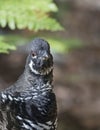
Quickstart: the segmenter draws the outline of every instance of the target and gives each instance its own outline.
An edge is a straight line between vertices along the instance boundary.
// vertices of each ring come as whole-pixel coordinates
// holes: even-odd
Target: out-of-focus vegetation
[[[0,26],[2,27],[6,27],[8,24],[8,26],[11,30],[18,29],[22,29],[29,28],[27,29],[36,31],[46,29],[46,30],[50,30],[54,31],[55,30],[60,30],[61,28],[61,27],[57,21],[53,18],[50,17],[50,12],[57,12],[57,6],[51,1],[53,0],[40,0],[42,1],[36,0],[18,0],[1,0],[0,3]]]
[[[42,36],[38,34],[38,36],[37,35],[24,37],[22,36],[12,34],[10,35],[11,34],[4,36],[0,36],[1,39],[0,40],[1,44],[0,42],[0,52],[3,53],[8,53],[8,51],[9,49],[14,50],[17,48],[15,46],[21,45],[25,45],[24,44],[29,42],[29,41],[33,40],[33,38],[37,37],[41,37],[44,38],[49,42],[52,49],[52,51],[59,53],[62,53],[67,52],[72,49],[77,47],[81,47],[82,46],[82,42],[80,40],[76,39],[68,39],[62,38],[55,36],[56,37],[52,36],[52,37],[44,35],[46,36],[43,36],[42,34]]]
[[[62,5],[63,4],[59,5],[60,10],[58,13],[58,9],[56,5],[53,1],[54,0],[40,0],[42,1],[36,0],[38,1],[32,0],[8,0],[4,0],[6,1],[1,0],[0,3],[0,29],[1,27],[0,36],[0,53],[8,53],[10,49],[11,50],[15,50],[17,45],[21,45],[27,43],[35,37],[42,37],[47,40],[51,45],[52,50],[60,53],[64,52],[68,52],[71,48],[72,49],[76,47],[80,47],[82,45],[80,40],[76,39],[76,38],[71,39],[63,38],[61,35],[60,37],[54,34],[52,35],[48,33],[44,32],[45,33],[36,33],[41,30],[56,31],[62,31],[63,29],[63,28],[60,24],[55,18],[59,19],[59,16],[62,17],[61,14],[63,14],[67,11],[64,7],[62,12]],[[8,31],[5,35],[5,32],[3,32],[5,29],[10,30],[10,34]],[[27,31],[27,34],[23,35],[24,34],[20,33],[22,31]],[[29,33],[31,33],[27,36],[24,36],[28,34]],[[70,6],[66,7],[69,8],[69,7]]]
[[[50,13],[53,13],[58,11],[57,7],[53,1],[51,0],[40,0],[42,1],[36,0],[17,0],[1,0],[0,3],[0,24],[1,28],[3,28],[7,27],[12,30],[18,29],[23,30],[21,29],[26,29],[35,31],[42,30],[49,30],[53,31],[62,30],[62,28],[60,24],[56,21],[56,19],[51,17]],[[12,50],[16,49],[15,48],[15,45],[7,42],[7,35],[3,36],[0,36],[0,52],[3,53],[7,53],[9,49]],[[13,31],[12,32],[13,34]]]
[[[70,50],[74,48],[81,47],[82,47],[82,42],[80,40],[76,39],[68,39],[62,38],[64,39],[60,38],[56,37],[57,38],[47,38],[48,42],[49,41],[53,51],[60,53],[64,53],[69,51]]]

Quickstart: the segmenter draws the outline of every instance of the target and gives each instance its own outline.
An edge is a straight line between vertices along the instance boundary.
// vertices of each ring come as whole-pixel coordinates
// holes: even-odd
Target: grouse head
[[[50,73],[53,69],[53,58],[50,52],[50,47],[47,41],[44,40],[39,38],[37,38],[33,40],[31,44],[31,49],[28,59],[28,63],[27,63],[30,70],[33,74],[40,75],[46,75]]]

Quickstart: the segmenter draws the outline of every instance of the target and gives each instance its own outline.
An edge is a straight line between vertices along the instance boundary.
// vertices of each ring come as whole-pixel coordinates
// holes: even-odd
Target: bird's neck
[[[52,86],[53,76],[53,72],[52,71],[47,75],[37,75],[31,72],[29,68],[27,66],[24,72],[24,79],[28,81],[33,87],[39,90],[43,89],[44,91],[44,88],[48,89],[52,89],[53,84]]]
[[[53,80],[53,70],[49,73],[45,75],[36,74],[32,72],[31,71],[29,68],[30,67],[25,67],[24,75],[27,79],[27,77],[31,77],[32,79],[36,78],[34,79],[41,79],[46,81],[44,82],[48,81],[52,82]]]

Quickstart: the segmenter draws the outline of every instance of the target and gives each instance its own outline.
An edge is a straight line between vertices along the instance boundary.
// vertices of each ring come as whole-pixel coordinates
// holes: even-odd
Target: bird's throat
[[[32,60],[31,60],[29,64],[29,65],[31,72],[35,74],[36,75],[43,75],[41,76],[46,75],[47,75],[53,70],[53,66],[47,67],[49,68],[36,69],[34,66],[34,64]]]

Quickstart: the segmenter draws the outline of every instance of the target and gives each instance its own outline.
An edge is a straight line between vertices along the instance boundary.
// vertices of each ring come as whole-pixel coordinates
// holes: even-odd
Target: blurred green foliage
[[[47,30],[51,30],[53,31],[62,29],[60,25],[55,19],[50,17],[50,12],[57,12],[57,6],[51,1],[53,0],[40,0],[42,1],[36,0],[0,0],[0,26],[2,27],[6,27],[8,25],[9,28],[13,30],[17,28],[18,29],[22,29],[29,28],[27,29],[36,31],[45,29]]]
[[[37,33],[36,32],[40,30],[47,30],[54,31],[63,30],[62,26],[60,25],[58,21],[54,18],[56,16],[57,18],[58,14],[58,13],[55,14],[55,12],[59,12],[57,7],[53,0],[40,0],[42,1],[36,0],[0,0],[0,26],[2,30],[1,32],[0,30],[1,35],[0,36],[0,53],[8,53],[10,49],[11,50],[15,50],[17,45],[21,45],[27,43],[32,40],[33,40],[33,38],[37,37]],[[39,34],[38,32],[38,37],[41,37],[47,40],[50,44],[53,51],[60,53],[68,52],[70,50],[74,48],[82,46],[81,41],[77,39],[68,39],[61,37],[57,36],[54,32],[52,35],[50,33],[42,32],[42,34],[41,36],[41,31]],[[63,6],[60,2],[60,8],[59,15],[66,13],[66,8],[69,8],[64,4]],[[6,28],[7,27],[10,31],[11,29],[10,34],[2,34],[4,28]],[[24,29],[29,30],[25,36],[21,35],[21,30],[26,30]],[[29,37],[28,35],[26,38],[26,36],[29,32],[30,31]],[[18,33],[16,34],[12,34],[16,32]],[[60,15],[61,19],[63,18]],[[32,35],[33,33],[34,30],[34,35]],[[53,18],[50,16],[54,16]]]
[[[42,30],[49,30],[53,31],[62,30],[62,28],[59,23],[55,19],[51,17],[51,13],[53,13],[58,11],[57,7],[53,1],[54,0],[40,0],[42,1],[36,0],[0,0],[0,26],[1,28],[10,27],[8,28],[12,30],[19,29],[26,29],[35,31]],[[15,45],[7,42],[7,37],[6,35],[4,36],[0,36],[0,52],[3,53],[7,53],[9,49],[10,50],[14,50],[15,49]],[[15,40],[15,37],[14,38]]]
[[[19,45],[23,45],[27,42],[28,42],[29,39],[21,36],[21,35],[10,34],[8,35],[1,35],[0,38],[0,53],[9,53],[9,50],[16,50],[16,46]]]
[[[54,37],[50,38],[51,37],[47,38],[47,39],[51,46],[53,51],[59,53],[63,53],[68,52],[72,49],[79,47],[82,47],[82,42],[78,39],[73,39],[75,38],[71,39],[67,39],[59,37],[54,38],[56,37],[52,38]]]
[[[74,48],[81,47],[82,47],[82,42],[80,40],[76,39],[67,39],[55,36],[50,36],[47,34],[46,33],[43,37],[43,33],[41,37],[41,34],[38,34],[38,36],[36,34],[33,36],[34,35],[30,36],[27,36],[27,37],[20,35],[10,34],[12,35],[8,34],[10,35],[2,36],[0,38],[2,38],[0,41],[2,41],[0,44],[0,53],[8,53],[9,51],[9,49],[15,50],[17,48],[14,46],[23,45],[26,43],[28,43],[28,42],[33,40],[33,38],[38,37],[39,37],[46,39],[50,44],[52,51],[59,53],[64,53],[69,51]],[[6,47],[5,45],[6,43]]]

